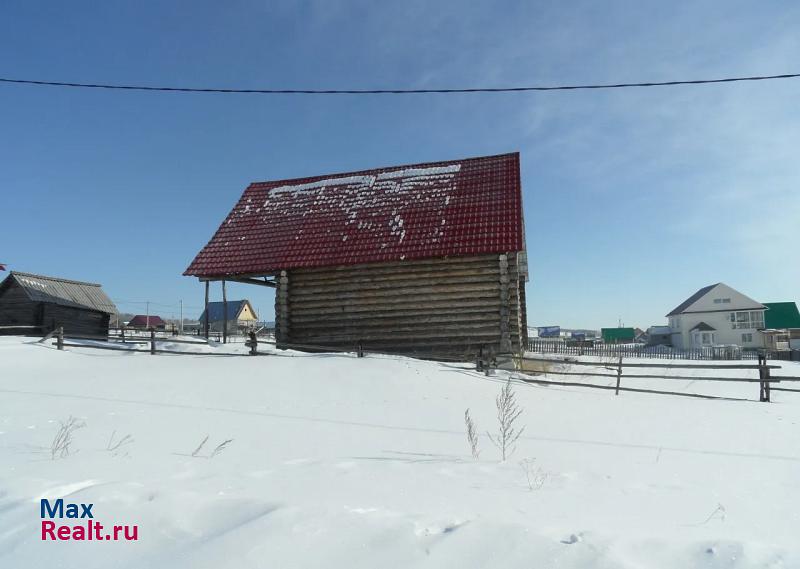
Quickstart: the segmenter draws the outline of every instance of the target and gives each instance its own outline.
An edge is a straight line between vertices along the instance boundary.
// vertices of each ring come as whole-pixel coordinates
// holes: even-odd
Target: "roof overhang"
[[[267,275],[233,275],[206,277],[198,277],[199,282],[215,282],[220,281],[231,282],[276,288],[277,284],[275,277],[278,275],[272,274]]]

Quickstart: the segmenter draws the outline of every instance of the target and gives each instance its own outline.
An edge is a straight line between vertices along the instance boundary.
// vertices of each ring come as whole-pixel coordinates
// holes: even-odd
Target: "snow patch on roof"
[[[377,177],[378,180],[425,176],[435,176],[445,174],[453,174],[458,172],[462,169],[460,164],[453,164],[453,165],[422,168],[409,168],[380,173]]]
[[[18,277],[19,281],[25,284],[43,289],[46,289],[48,285],[40,281],[30,279],[23,277]]]
[[[366,186],[370,186],[375,182],[375,177],[370,175],[363,175],[359,176],[352,176],[337,178],[330,178],[302,184],[280,186],[269,190],[268,195],[272,197],[287,193],[292,193],[294,194],[311,190],[318,190],[330,186],[349,186],[353,185]]]

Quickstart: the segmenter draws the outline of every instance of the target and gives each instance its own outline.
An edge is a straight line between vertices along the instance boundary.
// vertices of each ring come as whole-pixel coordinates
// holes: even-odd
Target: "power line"
[[[486,87],[426,89],[252,89],[230,88],[206,88],[86,83],[6,78],[0,78],[0,82],[14,84],[96,89],[165,92],[237,94],[290,95],[393,95],[426,94],[481,93],[498,93],[544,91],[555,91],[628,88],[673,86],[744,82],[798,78],[800,73],[775,75],[734,77],[710,79],[604,84],[585,84],[544,86]]]

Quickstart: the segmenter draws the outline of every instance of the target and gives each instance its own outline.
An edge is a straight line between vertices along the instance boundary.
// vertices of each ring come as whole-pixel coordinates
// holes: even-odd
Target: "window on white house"
[[[731,314],[732,328],[737,329],[756,329],[764,327],[764,319],[762,311],[748,311],[746,312],[737,312]]]
[[[744,333],[740,336],[742,337],[742,342],[745,343],[752,343],[753,339],[753,334],[751,333]]]
[[[729,298],[718,298],[713,301],[716,304],[729,304],[731,301],[731,299]]]

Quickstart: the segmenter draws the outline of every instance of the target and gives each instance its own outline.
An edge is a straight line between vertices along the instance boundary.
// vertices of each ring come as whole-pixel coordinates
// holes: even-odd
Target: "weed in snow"
[[[205,455],[202,451],[211,436],[207,435],[195,449],[192,453],[188,455],[180,453],[174,453],[183,456],[190,456],[194,458],[205,458],[210,459],[215,457],[228,448],[229,444],[233,442],[233,439],[227,439],[220,443],[212,450]]]
[[[541,468],[535,465],[535,459],[526,458],[519,462],[525,476],[529,491],[540,490],[549,477],[549,473],[545,471]]]
[[[50,446],[51,459],[62,458],[68,457],[71,453],[71,445],[73,441],[73,436],[74,432],[86,426],[85,422],[81,421],[70,415],[68,419],[60,422],[60,426]]]
[[[126,447],[134,442],[132,435],[128,434],[117,440],[115,440],[116,436],[116,430],[114,430],[111,435],[108,443],[106,449],[113,456],[127,456],[128,454]]]
[[[496,399],[497,417],[499,425],[499,430],[496,435],[486,432],[490,440],[501,452],[503,462],[514,452],[516,442],[525,430],[524,426],[520,429],[517,428],[516,423],[523,410],[516,401],[516,396],[512,388],[510,378],[503,387]]]
[[[470,415],[469,408],[465,409],[464,417],[468,441],[470,445],[472,457],[475,459],[479,459],[480,451],[478,445],[478,439],[477,430],[474,421]]]

